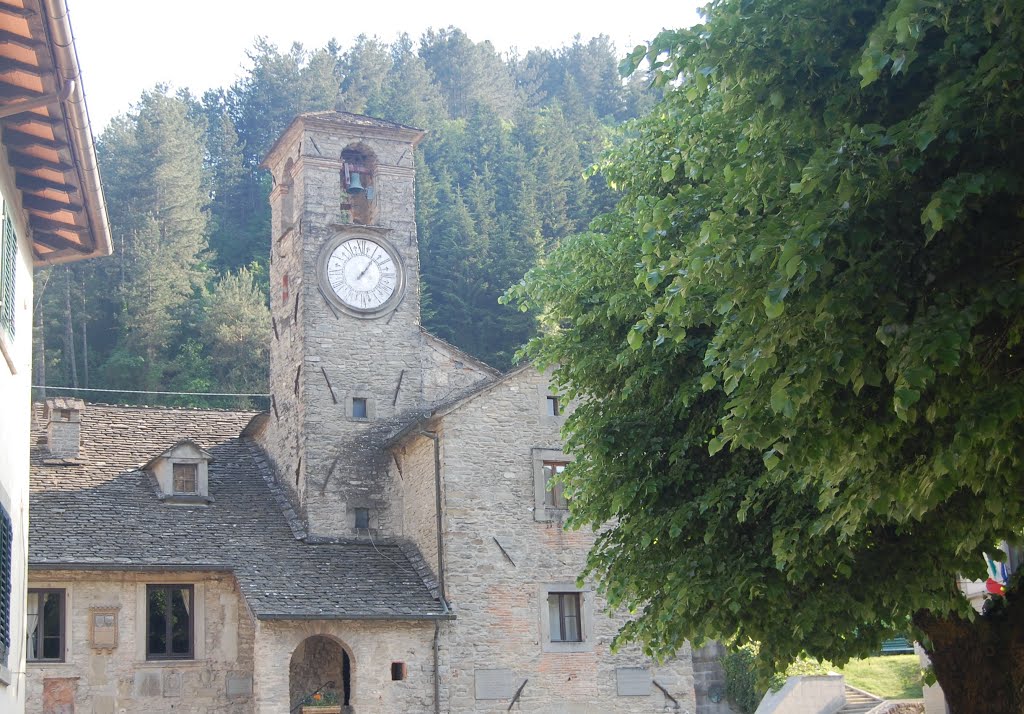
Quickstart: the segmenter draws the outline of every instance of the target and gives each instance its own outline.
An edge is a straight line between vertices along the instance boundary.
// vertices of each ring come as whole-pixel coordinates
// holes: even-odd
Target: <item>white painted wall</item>
[[[11,647],[6,668],[0,668],[0,712],[15,714],[25,711],[25,662],[24,658],[29,484],[29,458],[32,315],[33,278],[30,247],[24,214],[20,208],[21,193],[15,188],[13,174],[5,160],[0,169],[0,191],[7,202],[18,236],[19,253],[16,270],[16,300],[15,333],[13,341],[0,328],[0,417],[0,501],[13,520],[13,532],[11,624]]]

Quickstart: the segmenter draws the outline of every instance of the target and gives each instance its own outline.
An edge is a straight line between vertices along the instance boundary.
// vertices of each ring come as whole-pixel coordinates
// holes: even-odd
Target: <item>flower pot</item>
[[[340,704],[336,704],[334,705],[303,705],[301,709],[301,714],[341,714],[342,709]]]

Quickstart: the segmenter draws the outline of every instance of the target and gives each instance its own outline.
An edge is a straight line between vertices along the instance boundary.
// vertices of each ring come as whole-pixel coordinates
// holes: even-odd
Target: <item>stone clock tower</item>
[[[416,237],[414,151],[423,131],[373,118],[337,112],[299,115],[274,145],[263,164],[273,175],[270,299],[273,328],[270,353],[271,411],[261,439],[274,464],[279,479],[289,490],[311,537],[344,538],[395,534],[398,515],[391,502],[386,451],[378,447],[381,435],[398,414],[420,407],[425,400],[420,319],[419,261]]]

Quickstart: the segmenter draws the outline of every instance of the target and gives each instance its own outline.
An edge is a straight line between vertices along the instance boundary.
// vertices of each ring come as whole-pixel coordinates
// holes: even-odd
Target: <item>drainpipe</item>
[[[112,244],[93,141],[91,126],[82,85],[79,65],[65,0],[41,0],[57,75],[65,82],[61,89],[59,99],[63,106],[66,125],[83,195],[83,204],[89,216],[95,243],[95,250],[98,255],[109,255],[112,251]]]
[[[440,443],[438,433],[419,430],[419,434],[433,441],[434,454],[436,528],[437,562],[437,574],[440,600],[445,615],[449,614],[449,609],[446,598],[443,549],[442,524],[441,479]],[[441,710],[440,683],[439,651],[440,622],[436,619],[434,625],[433,650],[434,701],[434,714],[440,714]]]

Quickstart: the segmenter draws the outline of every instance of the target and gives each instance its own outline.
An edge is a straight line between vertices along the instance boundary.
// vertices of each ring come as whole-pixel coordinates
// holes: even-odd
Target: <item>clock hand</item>
[[[361,272],[357,275],[356,280],[360,279],[365,275],[369,268],[372,262],[369,259],[366,265]]]

